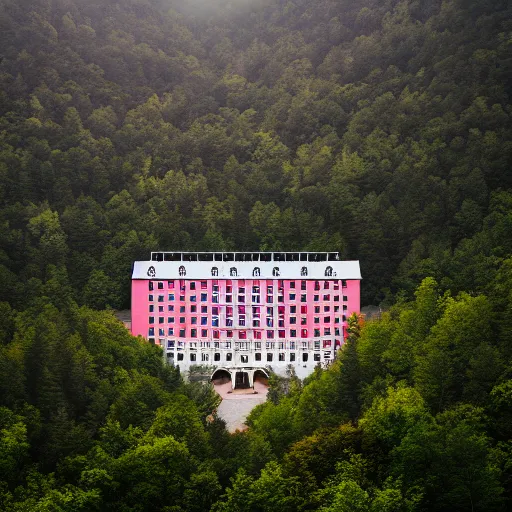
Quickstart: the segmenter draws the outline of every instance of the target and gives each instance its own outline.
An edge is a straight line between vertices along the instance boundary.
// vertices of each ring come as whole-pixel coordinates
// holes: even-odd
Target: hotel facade
[[[317,363],[325,364],[331,362],[346,338],[347,317],[360,310],[360,269],[358,261],[340,261],[338,253],[280,252],[212,252],[208,253],[174,252],[153,252],[149,261],[134,262],[132,281],[132,334],[141,336],[163,348],[167,361],[186,373],[195,364],[228,371],[232,375],[234,385],[236,372],[246,371],[251,385],[254,371],[270,366],[276,373],[283,375],[291,364],[299,377],[303,378],[312,372]]]

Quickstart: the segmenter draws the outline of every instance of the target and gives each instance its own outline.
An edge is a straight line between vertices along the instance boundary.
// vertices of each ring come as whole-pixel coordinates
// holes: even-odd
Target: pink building
[[[243,253],[218,253],[152,252],[150,261],[135,261],[132,279],[132,335],[140,335],[163,348],[168,361],[186,372],[192,365],[204,365],[228,371],[234,377],[237,372],[247,372],[251,386],[253,371],[270,366],[278,373],[284,374],[288,365],[293,365],[298,376],[302,378],[311,373],[317,364],[331,362],[344,340],[347,320],[352,313],[360,311],[360,269],[358,261],[340,261],[338,253],[279,253],[275,252]]]

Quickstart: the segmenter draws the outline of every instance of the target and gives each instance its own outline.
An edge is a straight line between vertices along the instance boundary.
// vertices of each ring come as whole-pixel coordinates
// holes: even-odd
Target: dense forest
[[[332,512],[503,511],[512,509],[512,5],[506,0],[57,0],[0,0],[0,510],[11,511],[187,511],[240,512],[315,510]],[[361,261],[363,304],[381,304],[387,312],[375,321],[351,317],[348,339],[335,363],[302,382],[291,373],[289,379],[271,378],[269,400],[251,413],[248,431],[229,435],[213,413],[219,401],[211,387],[184,382],[177,369],[164,364],[160,349],[131,337],[110,310],[128,307],[132,261],[147,258],[151,250],[329,250]]]

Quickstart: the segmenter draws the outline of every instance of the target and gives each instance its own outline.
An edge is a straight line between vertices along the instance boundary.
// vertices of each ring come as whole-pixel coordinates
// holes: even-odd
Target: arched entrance
[[[222,367],[217,369],[212,373],[211,380],[214,384],[225,384],[231,380],[232,389],[241,389],[254,388],[254,383],[256,379],[266,385],[269,377],[268,372],[263,368],[250,368],[242,367],[226,368]]]
[[[217,368],[213,373],[210,380],[216,384],[224,384],[231,381],[231,372],[228,370],[224,368]]]

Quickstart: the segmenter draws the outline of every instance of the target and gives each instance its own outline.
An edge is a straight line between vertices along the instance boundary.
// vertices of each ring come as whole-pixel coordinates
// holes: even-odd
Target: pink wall
[[[190,280],[153,281],[153,291],[149,290],[149,280],[132,280],[132,334],[154,339],[157,344],[159,338],[173,340],[184,339],[191,341],[191,329],[197,329],[197,335],[194,340],[210,340],[214,338],[213,334],[217,329],[221,340],[227,339],[227,330],[233,331],[232,341],[239,340],[241,331],[246,331],[246,340],[254,340],[257,332],[261,332],[261,342],[267,341],[267,330],[274,330],[272,341],[287,340],[299,341],[303,338],[301,329],[307,329],[307,339],[319,338],[315,334],[315,329],[320,329],[319,339],[326,337],[341,341],[345,324],[342,320],[342,315],[349,316],[360,309],[360,280],[346,280],[347,287],[342,287],[342,281],[324,280],[306,280],[306,290],[301,290],[302,280],[283,280],[283,302],[278,302],[280,284],[281,280],[259,280],[260,296],[260,304],[252,303],[253,287],[258,280],[227,279]],[[252,306],[260,308],[260,328],[252,327]],[[240,306],[245,306],[246,326],[238,326],[237,313]],[[269,328],[266,323],[267,307],[274,307],[273,326]],[[212,312],[215,307],[219,308],[219,327],[212,326]],[[226,313],[229,307],[233,307],[233,326],[226,326]],[[213,302],[213,290],[214,282],[218,283],[219,304]],[[233,302],[226,303],[226,290],[231,281]],[[267,286],[273,286],[273,303],[267,303]],[[284,325],[279,327],[279,307],[284,307],[283,319]],[[207,325],[201,325],[201,317],[207,317]],[[245,286],[245,294],[237,292],[240,286]],[[279,337],[279,330],[285,330],[284,338]],[[206,301],[201,301],[201,293],[206,293]],[[301,302],[301,294],[306,294],[306,302]],[[307,308],[307,314],[300,313],[303,306]],[[306,317],[306,325],[301,324],[301,317]],[[169,336],[168,327],[174,328],[173,334]],[[201,307],[207,307],[207,313],[201,313]],[[292,338],[290,330],[296,330],[296,336]],[[296,306],[296,313],[291,313],[291,306]],[[149,316],[154,317],[154,324],[149,323]],[[154,335],[149,335],[149,328],[154,328]],[[180,290],[180,283],[184,283],[185,291]],[[206,282],[206,289],[201,288],[201,282]],[[185,328],[185,336],[180,336],[180,331]],[[203,329],[207,329],[206,336],[201,335]],[[195,290],[191,290],[191,283],[195,283]],[[296,319],[296,324],[291,323],[292,316]],[[162,283],[163,288],[158,290],[158,283]],[[174,300],[169,300],[169,294],[174,295]],[[238,301],[243,294],[245,302]],[[340,331],[339,335],[334,334],[337,327]],[[330,334],[325,334],[325,329],[330,329]],[[169,283],[173,283],[174,288],[169,288]],[[159,323],[159,318],[164,318],[163,323]],[[159,329],[163,329],[163,335],[159,334]],[[336,323],[334,318],[339,318],[340,322]],[[295,299],[291,298],[290,294],[295,294]],[[314,301],[316,294],[320,300]],[[148,300],[151,294],[154,301]],[[154,311],[149,312],[152,304]],[[319,318],[319,323],[315,322],[315,318]],[[315,289],[317,282],[320,289]],[[196,312],[190,311],[195,306]],[[175,322],[168,322],[171,317]],[[184,317],[185,323],[179,322]],[[335,307],[340,309],[335,313]],[[195,318],[196,324],[192,323]]]

